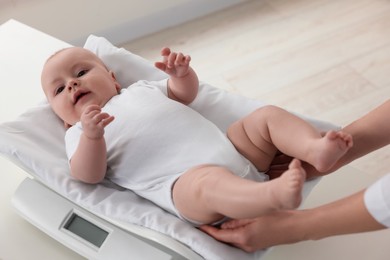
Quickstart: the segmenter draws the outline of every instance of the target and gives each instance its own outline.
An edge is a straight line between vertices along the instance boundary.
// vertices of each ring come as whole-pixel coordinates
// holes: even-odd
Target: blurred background
[[[75,45],[82,45],[89,34],[94,34],[107,37],[115,44],[123,43],[140,37],[211,13],[236,4],[246,0],[214,0],[210,1],[204,0],[126,0],[112,0],[108,1],[102,0],[69,0],[65,1],[59,0],[0,0],[0,24],[11,18],[19,21],[62,40]]]

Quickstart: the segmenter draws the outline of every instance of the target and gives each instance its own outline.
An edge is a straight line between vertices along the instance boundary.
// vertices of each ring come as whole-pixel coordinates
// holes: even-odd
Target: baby
[[[130,189],[139,195],[152,201],[163,208],[194,224],[216,223],[224,218],[252,218],[274,210],[296,208],[301,203],[301,192],[306,173],[298,159],[293,160],[289,168],[281,177],[265,182],[267,176],[262,172],[266,171],[278,150],[286,154],[309,163],[321,172],[326,172],[352,145],[352,137],[344,132],[331,131],[321,135],[318,131],[301,119],[275,106],[266,106],[258,109],[230,126],[226,136],[212,123],[188,106],[197,96],[199,83],[196,73],[189,65],[190,57],[165,48],[160,52],[164,60],[154,63],[156,67],[169,75],[169,79],[156,82],[140,81],[122,90],[113,71],[109,71],[102,61],[93,53],[83,48],[73,47],[59,51],[47,60],[43,68],[41,80],[44,92],[54,112],[61,118],[68,129],[65,137],[67,154],[70,161],[71,176],[84,182],[93,184],[102,181],[105,177],[123,187]]]

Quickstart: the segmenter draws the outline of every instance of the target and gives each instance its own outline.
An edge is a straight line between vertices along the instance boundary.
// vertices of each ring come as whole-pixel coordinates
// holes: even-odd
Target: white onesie
[[[390,228],[390,174],[387,174],[372,185],[366,190],[364,198],[366,207],[372,216],[380,223]]]
[[[251,163],[240,154],[236,150],[228,138],[218,127],[191,108],[167,97],[167,80],[156,82],[140,81],[121,91],[120,95],[114,96],[101,110],[115,117],[114,121],[105,128],[105,137],[107,148],[108,171],[106,177],[116,184],[131,190],[172,213],[179,215],[173,204],[171,191],[172,186],[179,176],[192,167],[204,164],[212,164],[226,167],[236,175],[257,181],[263,181],[267,179],[265,174],[259,173]],[[77,147],[82,130],[81,123],[79,122],[67,131],[65,139],[68,158],[71,159]]]

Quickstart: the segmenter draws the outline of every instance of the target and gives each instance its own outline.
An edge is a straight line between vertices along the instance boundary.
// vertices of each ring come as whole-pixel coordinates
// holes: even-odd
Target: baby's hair
[[[59,50],[58,50],[52,54],[51,54],[49,58],[46,59],[45,64],[54,57],[58,54],[68,49],[73,48],[71,47],[65,47],[67,48],[63,48]]]
[[[82,48],[80,47],[65,47],[67,48],[63,48],[59,50],[58,50],[51,55],[45,62],[45,64],[54,57],[60,53],[66,50],[74,48]],[[95,56],[97,60],[101,62],[102,66],[103,64],[104,66],[107,70],[108,71],[109,71],[108,67],[105,64],[96,54],[89,50],[84,48],[81,49],[83,49],[88,52],[89,52],[94,56]]]

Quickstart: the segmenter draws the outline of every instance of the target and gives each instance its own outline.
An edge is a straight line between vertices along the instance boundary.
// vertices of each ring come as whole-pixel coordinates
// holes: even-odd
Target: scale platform
[[[202,259],[199,255],[188,249],[188,252],[183,252],[179,253],[156,242],[126,231],[91,213],[78,206],[54,192],[39,182],[30,178],[26,178],[18,187],[12,199],[12,204],[21,216],[46,233],[63,244],[79,254],[89,259],[103,260],[112,259],[118,260],[137,259],[157,259],[161,260],[198,259]]]

